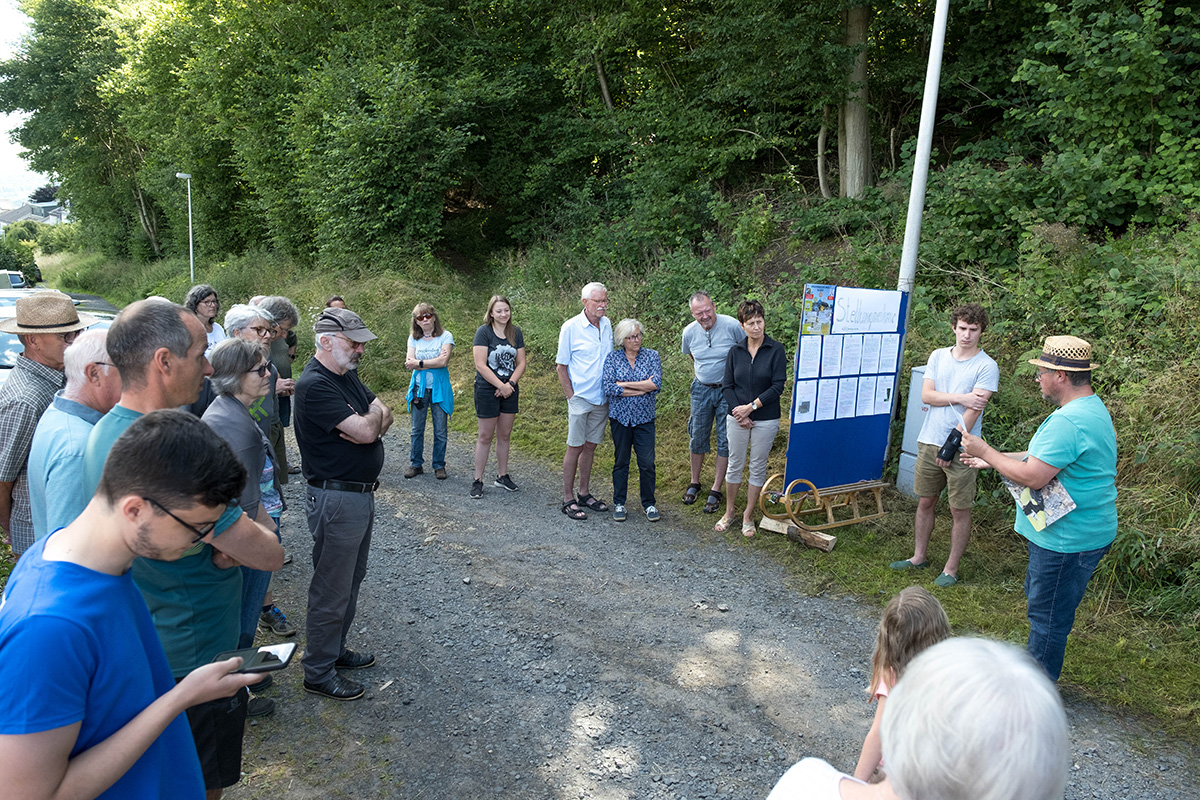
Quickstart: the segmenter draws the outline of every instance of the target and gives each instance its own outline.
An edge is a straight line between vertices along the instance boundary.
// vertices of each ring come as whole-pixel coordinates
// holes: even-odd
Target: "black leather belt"
[[[722,387],[722,383],[709,384],[711,383],[702,383],[703,386],[710,388],[718,389]]]
[[[308,484],[316,488],[327,490],[342,491],[358,493],[367,493],[374,492],[379,486],[379,482],[367,483],[330,480],[321,481],[315,480],[309,480]]]

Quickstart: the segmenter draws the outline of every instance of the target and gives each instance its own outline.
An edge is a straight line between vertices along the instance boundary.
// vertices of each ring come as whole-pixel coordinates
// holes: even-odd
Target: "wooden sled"
[[[790,541],[799,542],[829,553],[834,547],[838,538],[822,531],[882,517],[885,513],[882,502],[882,490],[889,485],[881,480],[853,483],[819,489],[809,481],[802,479],[793,480],[784,491],[773,491],[769,488],[777,479],[782,487],[784,476],[778,473],[767,478],[759,498],[759,506],[764,516],[758,528],[784,534]],[[874,500],[874,511],[868,506],[865,510],[860,507],[860,499],[869,494]]]

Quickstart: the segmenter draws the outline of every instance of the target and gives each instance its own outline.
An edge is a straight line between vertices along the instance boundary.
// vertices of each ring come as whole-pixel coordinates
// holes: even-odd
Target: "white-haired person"
[[[627,519],[626,506],[631,450],[636,453],[639,475],[639,488],[641,505],[648,520],[654,522],[661,518],[655,504],[655,432],[656,398],[662,384],[662,369],[660,356],[655,350],[642,347],[644,328],[640,321],[626,318],[615,326],[613,339],[619,346],[607,355],[602,374],[603,393],[608,402],[608,413],[614,449],[613,482],[613,520],[619,522]]]
[[[913,660],[890,695],[881,727],[886,778],[878,784],[867,784],[841,773],[821,759],[807,758],[793,766],[774,787],[767,800],[858,800],[867,798],[910,800],[1060,800],[1064,795],[1070,762],[1068,725],[1061,698],[1043,669],[1026,653],[1006,643],[976,638],[951,638],[928,649]]]

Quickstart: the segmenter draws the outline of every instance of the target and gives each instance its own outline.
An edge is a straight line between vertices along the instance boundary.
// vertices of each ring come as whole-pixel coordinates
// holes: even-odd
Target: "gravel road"
[[[446,482],[427,475],[404,481],[408,440],[406,416],[390,433],[371,556],[351,645],[378,654],[378,666],[352,675],[369,684],[366,699],[342,704],[302,692],[299,664],[276,676],[277,713],[252,724],[246,743],[245,778],[226,798],[595,798],[606,800],[641,798],[763,798],[789,765],[810,754],[852,770],[873,712],[864,695],[877,611],[847,599],[805,596],[767,556],[703,527],[677,503],[675,489],[659,491],[663,520],[652,525],[632,509],[627,523],[615,523],[606,515],[575,523],[559,513],[560,475],[514,456],[511,472],[522,490],[512,495],[489,485],[482,500],[468,499],[473,441],[451,437]],[[1094,705],[1068,701],[1074,748],[1068,798],[1200,798],[1196,749],[1165,738],[1151,726]],[[274,581],[279,604],[302,631],[310,547],[298,476],[292,476],[283,540],[296,559]],[[593,484],[598,495],[612,501],[607,476]]]

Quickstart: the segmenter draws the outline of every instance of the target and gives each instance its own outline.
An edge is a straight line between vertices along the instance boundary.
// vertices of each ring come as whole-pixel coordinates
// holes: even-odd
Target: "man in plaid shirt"
[[[55,395],[64,386],[63,353],[79,332],[98,321],[94,316],[77,313],[71,298],[59,292],[35,292],[16,300],[16,316],[0,322],[0,330],[18,335],[24,349],[8,379],[0,389],[0,522],[15,554],[19,555],[34,543],[34,537],[28,485],[26,477],[28,457],[37,423]]]

